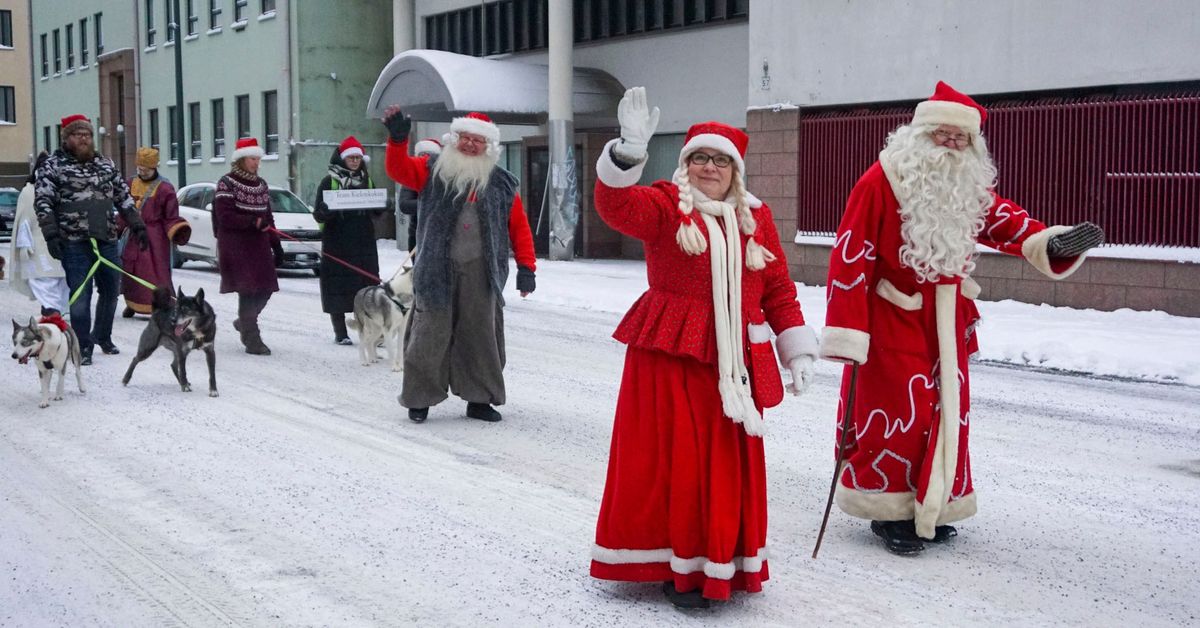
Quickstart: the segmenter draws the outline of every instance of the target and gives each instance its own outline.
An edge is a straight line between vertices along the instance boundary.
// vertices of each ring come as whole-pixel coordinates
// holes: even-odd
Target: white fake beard
[[[451,144],[444,147],[436,162],[433,174],[437,177],[449,188],[455,190],[457,198],[474,190],[477,195],[481,194],[489,180],[493,169],[498,161],[498,156],[492,156],[487,151],[477,156],[468,156],[459,151],[455,145]]]
[[[935,145],[929,133],[936,127],[907,125],[899,128],[889,137],[883,155],[899,179],[899,185],[894,191],[900,204],[901,232],[904,243],[900,249],[900,261],[917,274],[919,281],[934,281],[941,276],[967,276],[975,269],[976,238],[984,226],[987,212],[993,203],[992,189],[995,184],[996,172],[982,136],[975,136],[970,147],[958,150]]]

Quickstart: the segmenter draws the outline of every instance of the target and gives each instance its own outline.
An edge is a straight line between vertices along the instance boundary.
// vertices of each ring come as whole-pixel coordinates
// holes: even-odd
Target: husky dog
[[[81,375],[81,354],[78,339],[74,332],[57,313],[48,317],[43,317],[40,322],[31,316],[27,325],[21,326],[13,319],[13,341],[14,349],[11,357],[23,365],[33,358],[37,364],[42,395],[39,408],[49,407],[51,378],[56,370],[59,374],[58,384],[53,400],[63,400],[67,361],[73,364],[80,393],[86,392]]]
[[[396,271],[392,278],[381,285],[364,287],[356,293],[354,301],[354,318],[347,321],[347,326],[359,332],[359,351],[362,365],[367,366],[379,360],[376,349],[381,340],[387,350],[394,373],[402,370],[403,358],[403,334],[414,299],[411,266],[406,264]]]
[[[128,385],[137,364],[146,359],[160,346],[170,350],[173,356],[171,368],[183,392],[192,391],[186,372],[186,358],[190,351],[200,349],[205,353],[209,376],[209,397],[218,397],[215,373],[215,350],[216,316],[212,306],[205,301],[203,288],[197,290],[194,296],[186,296],[180,288],[174,298],[174,305],[170,292],[164,288],[157,288],[153,294],[151,318],[139,340],[137,352],[122,380],[123,385]]]

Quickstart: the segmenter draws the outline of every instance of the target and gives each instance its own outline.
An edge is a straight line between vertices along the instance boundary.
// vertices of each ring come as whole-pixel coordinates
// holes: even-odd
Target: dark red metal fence
[[[1047,223],[1071,224],[1087,219],[1104,226],[1110,243],[1200,247],[1200,91],[1167,95],[1097,96],[985,103],[990,114],[983,130],[999,173],[998,190]],[[830,234],[835,231],[851,188],[865,169],[875,160],[888,132],[911,118],[912,107],[875,110],[801,112],[797,227],[802,234]]]

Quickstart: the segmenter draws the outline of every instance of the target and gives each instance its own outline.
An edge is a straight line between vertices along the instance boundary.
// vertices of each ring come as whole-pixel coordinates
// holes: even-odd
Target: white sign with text
[[[327,190],[323,192],[323,200],[329,209],[341,211],[354,210],[378,210],[387,208],[387,188],[376,188],[374,189],[335,190]]]

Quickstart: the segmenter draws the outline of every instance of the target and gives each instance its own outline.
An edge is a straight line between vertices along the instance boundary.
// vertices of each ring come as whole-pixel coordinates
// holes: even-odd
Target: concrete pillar
[[[550,209],[550,258],[554,260],[573,260],[576,227],[579,217],[578,187],[574,149],[573,108],[573,4],[571,0],[551,0],[548,4],[548,52],[550,179],[549,183]]]
[[[393,0],[393,55],[398,54],[416,47],[416,19],[415,0]]]

